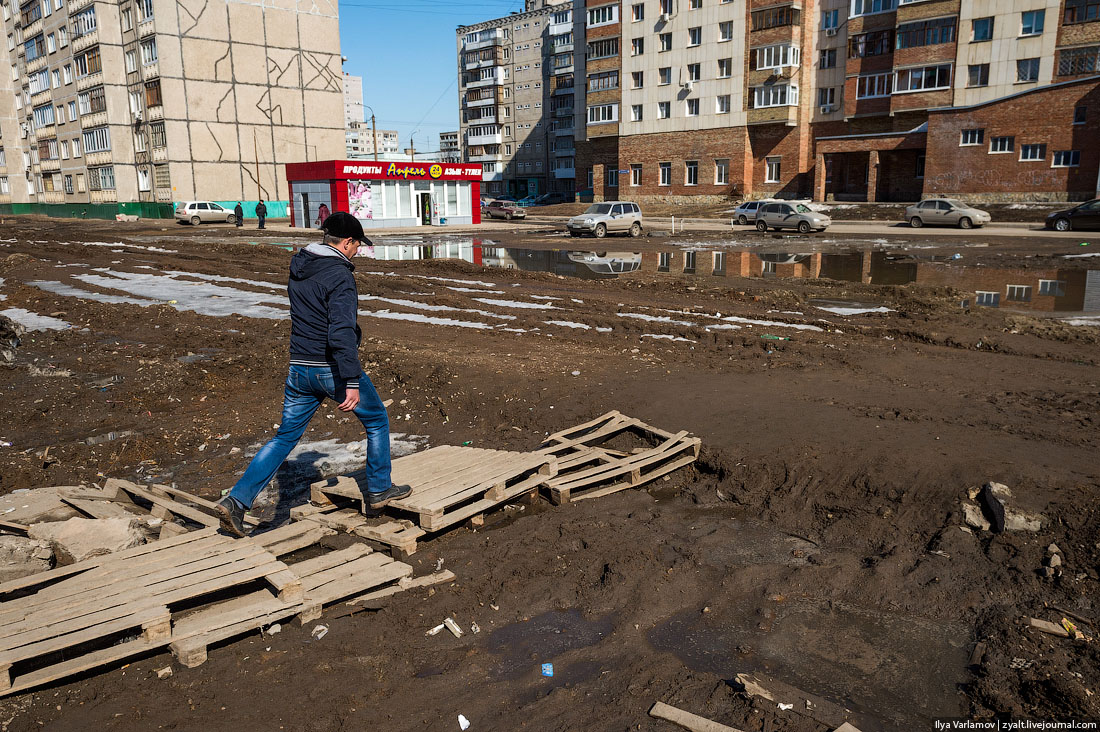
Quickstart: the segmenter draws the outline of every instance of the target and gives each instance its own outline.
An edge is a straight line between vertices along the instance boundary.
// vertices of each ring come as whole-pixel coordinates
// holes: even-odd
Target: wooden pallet
[[[339,509],[337,505],[330,503],[323,506],[308,505],[292,508],[292,518],[307,522],[312,522],[336,531],[351,533],[376,545],[383,545],[395,559],[405,559],[416,552],[418,541],[428,533],[408,520],[394,520],[387,518],[369,518],[356,509]]]
[[[608,495],[630,487],[638,486],[694,462],[698,457],[701,441],[685,431],[673,434],[617,412],[612,411],[594,420],[549,436],[538,452],[556,458],[559,473],[547,482],[551,501],[556,504]],[[607,445],[613,438],[628,432],[642,438],[656,446],[635,448],[630,451],[612,448]]]
[[[278,557],[311,545],[334,530],[316,523],[301,520],[248,539],[232,539],[207,528],[0,584],[0,696],[13,693],[168,646],[185,666],[203,663],[209,645],[296,615],[305,623],[319,616],[322,605],[367,591],[400,591],[397,582],[410,576],[412,569],[361,544],[289,565]]]
[[[551,455],[540,453],[525,453],[453,446],[440,446],[394,460],[392,468],[392,483],[410,485],[413,491],[409,496],[391,502],[387,509],[417,514],[420,528],[434,532],[479,515],[501,504],[538,489],[557,473],[556,462]],[[332,495],[362,501],[362,472],[355,475],[321,481],[311,486],[311,501],[318,505],[332,504]]]

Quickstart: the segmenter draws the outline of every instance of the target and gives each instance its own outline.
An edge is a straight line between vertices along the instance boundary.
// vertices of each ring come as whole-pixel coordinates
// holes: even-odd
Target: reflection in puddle
[[[522,622],[514,623],[495,630],[488,636],[488,649],[500,659],[492,673],[496,679],[511,679],[538,674],[540,665],[572,650],[596,645],[609,635],[614,627],[611,616],[596,620],[586,620],[580,611],[571,609],[562,611],[551,611]]]

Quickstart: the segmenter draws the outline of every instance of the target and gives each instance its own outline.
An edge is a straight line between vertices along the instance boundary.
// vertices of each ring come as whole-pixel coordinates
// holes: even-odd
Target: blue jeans
[[[258,227],[259,229],[263,229],[265,228],[265,224],[266,216],[258,216]]]
[[[285,386],[282,421],[275,437],[262,447],[228,495],[246,508],[250,508],[257,495],[271,481],[282,464],[301,438],[313,415],[326,398],[342,403],[346,395],[345,386],[330,367],[291,365]],[[369,377],[364,373],[359,376],[360,400],[354,411],[366,430],[367,439],[366,470],[367,494],[378,494],[391,488],[391,462],[389,428],[387,412]]]

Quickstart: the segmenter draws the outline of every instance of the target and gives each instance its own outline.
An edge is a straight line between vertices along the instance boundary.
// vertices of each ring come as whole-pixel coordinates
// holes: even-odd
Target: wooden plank
[[[26,525],[8,521],[0,520],[0,528],[8,532],[15,533],[26,534],[29,530],[29,526]]]
[[[627,418],[616,410],[612,410],[601,416],[588,422],[549,435],[547,439],[560,442],[567,442],[577,437],[579,433],[589,432],[604,426],[608,422]]]
[[[217,518],[217,503],[200,497],[182,490],[167,486],[158,484],[155,486],[164,493],[177,499],[181,499],[186,502],[191,503],[211,511],[214,518]],[[256,526],[260,523],[259,519],[246,513],[244,519],[244,524]]]
[[[549,458],[543,455],[518,453],[514,456],[485,466],[477,472],[466,472],[456,475],[450,485],[422,492],[414,491],[410,497],[401,501],[411,503],[413,499],[421,506],[430,511],[439,507],[445,507],[491,489],[498,484],[506,484],[508,480],[520,477],[525,473],[549,464]],[[390,505],[395,505],[400,502],[394,502]]]
[[[668,441],[650,451],[624,458],[619,461],[562,476],[551,482],[551,487],[575,489],[586,484],[608,480],[621,475],[634,473],[637,469],[672,456],[686,448],[690,448],[692,443],[680,441],[688,433],[684,432]]]
[[[1028,618],[1029,627],[1036,629],[1043,633],[1060,637],[1069,637],[1069,632],[1062,625],[1035,618]]]
[[[411,566],[376,553],[353,561],[339,567],[320,572],[303,579],[303,583],[307,586],[306,595],[306,603],[327,604],[410,575],[413,571]]]
[[[289,565],[289,569],[299,577],[304,577],[336,567],[372,553],[373,551],[368,545],[357,543],[343,549],[329,552],[318,557]]]
[[[61,636],[43,630],[34,636],[37,640],[23,644],[16,648],[0,652],[0,664],[11,664],[19,661],[37,657],[117,633],[141,627],[142,624],[156,620],[167,612],[167,607],[146,606],[138,612],[111,610],[103,616],[111,616],[102,622],[89,622],[79,629]],[[47,637],[40,637],[44,632]]]
[[[662,466],[651,473],[646,473],[638,483],[626,482],[600,488],[579,494],[571,499],[575,501],[601,497],[647,482],[692,463],[697,459],[694,455],[689,455]]]
[[[537,474],[513,486],[507,488],[502,499],[498,501],[483,499],[442,514],[420,514],[420,521],[421,527],[429,531],[438,531],[475,515],[491,509],[520,495],[532,491],[545,482],[545,476]]]
[[[207,649],[209,645],[250,632],[292,616],[300,609],[301,605],[282,605],[280,609],[258,616],[252,615],[241,621],[187,637],[171,643],[169,648],[181,664],[191,668],[200,665],[207,660]]]
[[[629,418],[613,422],[585,435],[552,445],[540,449],[544,452],[556,453],[576,446],[583,445],[599,440],[605,440],[632,427],[636,427],[643,424],[640,420]]]
[[[319,514],[310,517],[308,521],[314,521],[322,525],[337,531],[344,532],[349,532],[366,522],[367,518],[359,512],[351,509],[345,509],[336,512]]]
[[[0,692],[0,696],[16,693],[81,673],[146,652],[150,649],[150,644],[141,638],[79,656],[61,663],[38,669],[16,677],[9,688]]]
[[[269,552],[278,558],[317,543],[323,537],[332,535],[336,532],[329,528],[312,523],[309,531],[266,546]]]
[[[346,605],[355,605],[395,594],[407,590],[453,581],[455,577],[454,573],[448,570],[443,571],[417,578],[408,578],[399,580],[398,584],[390,587],[380,589],[360,596],[348,601]]]
[[[105,519],[121,517],[138,517],[138,514],[128,511],[119,504],[105,500],[88,500],[61,496],[61,500],[81,512],[95,519]]]
[[[264,579],[276,589],[280,600],[285,603],[300,603],[304,596],[303,584],[299,576],[288,568],[264,575]]]
[[[653,706],[649,711],[650,716],[668,721],[693,732],[742,732],[735,728],[724,725],[658,701]]]
[[[181,504],[167,497],[158,496],[133,484],[125,485],[119,485],[125,491],[131,495],[140,498],[169,511],[176,515],[199,524],[215,528],[220,527],[220,519],[197,509]]]

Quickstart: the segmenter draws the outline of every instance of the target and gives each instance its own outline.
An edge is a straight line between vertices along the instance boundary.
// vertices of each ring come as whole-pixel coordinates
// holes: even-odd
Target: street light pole
[[[375,114],[372,107],[368,105],[363,105],[365,108],[370,110],[371,114],[370,121],[371,121],[374,156],[374,160],[378,162],[378,143],[376,127]]]

